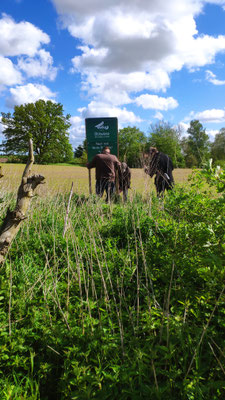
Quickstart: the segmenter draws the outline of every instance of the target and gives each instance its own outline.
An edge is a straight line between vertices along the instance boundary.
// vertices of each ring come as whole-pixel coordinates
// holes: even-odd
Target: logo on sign
[[[104,121],[101,122],[95,126],[95,128],[99,129],[102,130],[100,129],[108,130],[109,128],[109,126],[104,126]]]

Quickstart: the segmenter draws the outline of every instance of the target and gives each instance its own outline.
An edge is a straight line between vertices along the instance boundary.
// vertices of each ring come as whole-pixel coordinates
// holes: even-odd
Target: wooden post
[[[91,169],[88,169],[89,177],[89,194],[92,194],[92,189],[91,174]]]

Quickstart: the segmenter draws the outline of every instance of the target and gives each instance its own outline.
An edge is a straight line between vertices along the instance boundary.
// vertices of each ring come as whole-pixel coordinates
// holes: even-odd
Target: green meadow
[[[174,173],[176,185],[174,190],[166,194],[163,200],[156,197],[153,181],[139,169],[132,169],[132,187],[126,205],[119,199],[110,205],[88,193],[88,174],[86,168],[71,166],[44,166],[34,165],[31,172],[43,174],[47,182],[38,188],[37,195],[32,199],[29,213],[11,247],[0,274],[0,398],[4,400],[62,400],[66,399],[137,400],[141,399],[156,400],[221,400],[225,398],[225,256],[225,200],[224,193],[217,193],[214,179],[207,183],[200,173],[188,180],[191,170],[177,169]],[[5,215],[8,207],[13,208],[24,165],[5,164],[3,168],[4,176],[1,180],[1,221]],[[72,182],[74,186],[72,198],[68,209],[69,194]],[[94,190],[94,175],[92,171],[92,184]],[[65,221],[67,210],[68,219],[65,227]]]

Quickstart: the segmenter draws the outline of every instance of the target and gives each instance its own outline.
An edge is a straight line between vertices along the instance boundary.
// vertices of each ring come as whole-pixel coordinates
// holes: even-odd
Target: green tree
[[[130,167],[141,167],[141,156],[147,139],[144,133],[137,128],[128,126],[128,127],[119,130],[119,156],[121,161],[125,161]]]
[[[221,160],[219,161],[225,160],[225,128],[221,128],[219,132],[219,133],[216,134],[215,139],[211,146],[211,155],[214,161],[215,160]]]
[[[70,115],[63,116],[63,106],[59,103],[55,103],[51,101],[38,100],[37,102],[19,106],[15,106],[13,115],[10,113],[2,113],[2,123],[4,127],[3,133],[6,139],[1,146],[6,154],[26,154],[27,152],[29,138],[33,139],[35,158],[38,163],[42,163],[70,161],[73,157],[73,152],[71,144],[69,142],[69,137],[68,130],[71,125],[69,121]]]
[[[74,156],[75,158],[79,158],[82,157],[84,150],[84,146],[80,144],[76,149],[75,147]]]
[[[202,124],[197,120],[193,120],[190,122],[190,126],[187,131],[189,135],[187,141],[189,148],[189,155],[192,154],[197,161],[197,165],[195,166],[200,167],[209,157],[209,138],[205,131]]]
[[[185,166],[188,168],[197,167],[198,162],[196,157],[193,155],[190,147],[188,142],[188,138],[187,137],[183,137],[185,138],[182,138],[181,143],[182,152],[184,157],[185,162]]]
[[[166,122],[160,121],[161,122],[151,125],[149,132],[149,137],[148,142],[146,147],[147,151],[150,146],[157,147],[158,150],[169,155],[175,167],[184,167],[184,158],[182,154],[180,139],[180,133],[178,129],[172,128],[170,124]]]

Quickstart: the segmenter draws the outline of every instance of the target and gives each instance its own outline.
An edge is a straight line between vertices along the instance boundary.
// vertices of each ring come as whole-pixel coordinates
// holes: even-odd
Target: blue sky
[[[74,148],[83,141],[85,135],[84,128],[85,117],[118,117],[119,127],[137,126],[147,134],[150,125],[162,120],[170,122],[174,126],[180,126],[184,135],[191,119],[199,119],[206,129],[212,140],[221,127],[225,127],[225,0],[71,0],[0,0],[0,111],[13,112],[13,106],[36,101],[40,98],[47,99],[62,103],[65,113],[71,114],[70,140]]]

